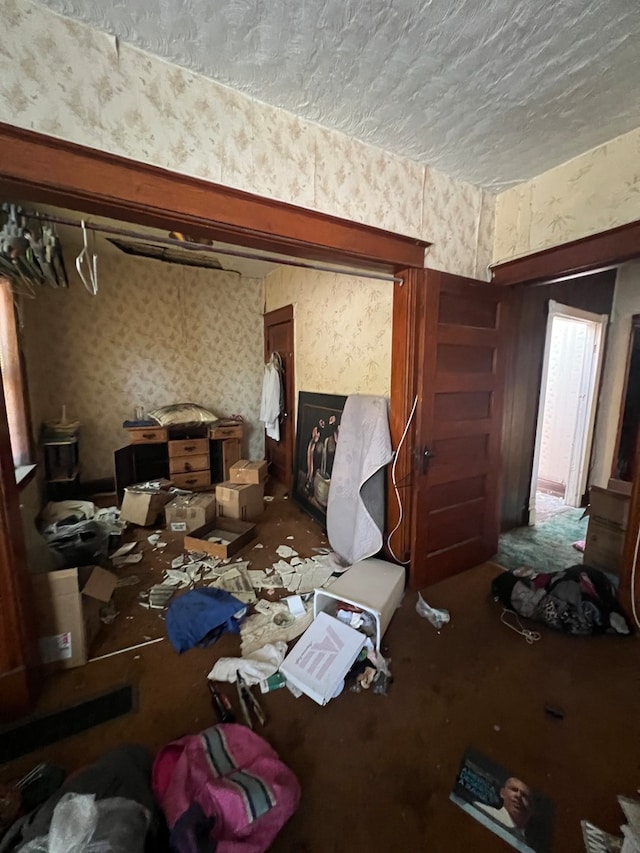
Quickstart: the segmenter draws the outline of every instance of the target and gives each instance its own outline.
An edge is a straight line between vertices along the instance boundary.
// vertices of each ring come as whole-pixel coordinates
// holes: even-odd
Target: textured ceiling
[[[384,149],[433,165],[454,177],[495,188],[525,180],[640,125],[640,3],[636,0],[345,0],[114,0],[39,0],[54,11],[85,22],[178,65],[194,70],[265,102]]]

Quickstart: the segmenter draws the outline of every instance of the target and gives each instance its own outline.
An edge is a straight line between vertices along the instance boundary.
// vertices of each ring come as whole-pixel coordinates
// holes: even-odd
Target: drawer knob
[[[152,433],[143,433],[143,438],[148,439],[152,439],[156,437],[156,433]]]
[[[190,452],[196,450],[196,446],[194,445],[189,445],[184,447],[184,451],[186,452]]]

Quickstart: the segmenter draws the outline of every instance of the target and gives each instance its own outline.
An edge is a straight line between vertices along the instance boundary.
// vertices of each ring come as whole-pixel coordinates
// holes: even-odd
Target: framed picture
[[[346,400],[346,396],[299,392],[298,403],[293,489],[292,496],[296,503],[324,527],[326,527],[326,512],[332,472],[342,413]]]

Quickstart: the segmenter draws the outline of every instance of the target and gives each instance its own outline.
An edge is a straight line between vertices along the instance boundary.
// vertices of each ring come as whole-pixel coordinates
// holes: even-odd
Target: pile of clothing
[[[566,569],[550,573],[536,573],[531,570],[502,573],[492,581],[492,595],[506,608],[514,611],[520,615],[543,623],[552,628],[568,634],[583,635],[610,633],[630,635],[630,627],[617,600],[615,588],[604,572],[584,565],[577,565]]]
[[[153,853],[262,853],[268,849],[284,824],[296,811],[300,797],[299,781],[266,741],[243,725],[222,724],[167,744],[154,759],[142,746],[124,746],[110,752],[90,766],[72,776],[38,807],[15,822],[0,841],[0,853]]]

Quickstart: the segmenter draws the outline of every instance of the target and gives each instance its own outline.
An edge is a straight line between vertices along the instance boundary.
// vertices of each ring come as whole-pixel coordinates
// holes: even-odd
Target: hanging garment
[[[269,362],[265,365],[260,413],[259,419],[264,422],[267,436],[276,441],[280,440],[279,418],[281,410],[281,375],[272,356]]]
[[[387,401],[384,397],[365,395],[350,395],[345,404],[336,441],[334,462],[328,493],[327,518],[327,533],[330,545],[337,554],[349,564],[371,557],[382,548],[385,511],[385,493],[384,468],[393,458],[388,422]]]

